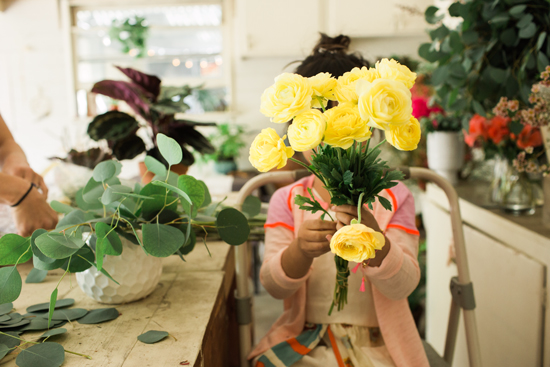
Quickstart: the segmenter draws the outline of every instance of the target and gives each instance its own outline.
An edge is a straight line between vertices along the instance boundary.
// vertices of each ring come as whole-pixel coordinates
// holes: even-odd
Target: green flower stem
[[[326,110],[323,103],[323,99],[319,96],[316,96],[317,101],[318,101],[321,106],[322,111],[325,112],[326,112]]]
[[[361,223],[362,204],[363,196],[364,196],[364,192],[362,192],[359,197],[359,200],[357,205],[358,215],[358,222]]]

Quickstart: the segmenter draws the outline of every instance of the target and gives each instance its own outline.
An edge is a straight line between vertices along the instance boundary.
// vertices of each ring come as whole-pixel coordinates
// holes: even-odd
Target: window
[[[131,67],[160,78],[163,86],[182,86],[187,84],[193,87],[203,86],[185,99],[190,108],[187,113],[194,114],[201,114],[227,111],[230,99],[230,74],[224,51],[224,29],[222,11],[222,3],[190,4],[167,6],[137,6],[117,7],[76,6],[70,7],[74,87],[78,117],[92,116],[107,111],[115,102],[103,96],[95,96],[89,92],[95,82],[106,79],[124,79],[124,76],[113,66]],[[145,41],[142,47],[135,47],[136,39]]]

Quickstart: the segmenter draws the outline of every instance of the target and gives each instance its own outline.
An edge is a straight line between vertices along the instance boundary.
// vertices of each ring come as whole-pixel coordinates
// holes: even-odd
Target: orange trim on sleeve
[[[260,361],[257,362],[255,367],[265,367],[264,363]]]
[[[282,222],[274,222],[276,223],[264,224],[264,228],[273,228],[281,226],[288,229],[292,231],[294,231],[294,227],[286,223]]]
[[[393,210],[392,210],[394,213],[397,212],[398,204],[397,205],[397,200],[393,192],[389,189],[385,189],[385,190],[390,196],[392,200],[393,208]]]
[[[407,228],[403,226],[396,224],[388,224],[386,228],[386,229],[390,228],[394,228],[402,230],[410,234],[416,235],[419,236],[420,234],[418,230],[414,229]]]
[[[295,352],[301,355],[306,355],[312,350],[299,343],[296,338],[292,338],[286,341]]]
[[[288,207],[292,212],[292,206],[291,199],[293,195],[292,196],[293,191],[296,187],[300,186],[304,187],[303,183],[298,183],[300,184],[297,184],[292,187],[291,188],[289,192],[288,198],[287,199]]]
[[[343,361],[334,337],[329,325],[327,328],[327,333],[328,333],[332,348],[335,355],[335,357],[338,363],[338,367],[346,367]]]

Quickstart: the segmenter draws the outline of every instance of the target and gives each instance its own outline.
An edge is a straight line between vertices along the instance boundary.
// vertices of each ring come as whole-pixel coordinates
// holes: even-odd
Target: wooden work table
[[[63,345],[65,349],[92,356],[92,360],[66,353],[64,367],[175,367],[183,365],[196,366],[238,366],[238,330],[234,308],[234,250],[228,245],[221,242],[208,243],[212,258],[208,254],[204,246],[199,241],[194,251],[186,257],[186,264],[176,255],[163,259],[163,273],[160,283],[152,294],[143,300],[123,305],[114,305],[121,314],[116,320],[96,325],[82,325],[76,322],[66,324],[67,333],[53,340]],[[15,310],[23,315],[28,306],[47,301],[62,273],[61,269],[49,272],[44,282],[37,284],[24,284],[21,296],[14,303]],[[60,285],[58,298],[74,298],[76,302],[72,307],[94,309],[114,306],[100,304],[82,293],[73,275],[64,279]],[[137,336],[149,330],[167,331],[173,336],[155,344],[145,344],[138,341]],[[9,355],[0,362],[1,367],[15,366],[15,358]],[[18,266],[24,280],[33,266],[29,263]],[[23,338],[30,340],[44,332],[22,334]]]

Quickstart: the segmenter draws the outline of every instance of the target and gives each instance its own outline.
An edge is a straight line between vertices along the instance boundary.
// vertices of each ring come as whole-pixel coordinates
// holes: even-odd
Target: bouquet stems
[[[337,310],[341,311],[347,303],[348,283],[348,279],[350,275],[349,265],[348,267],[349,261],[342,259],[340,256],[336,255],[334,257],[337,270],[335,287],[333,299],[328,315],[330,316],[332,312],[335,305],[337,305]]]

